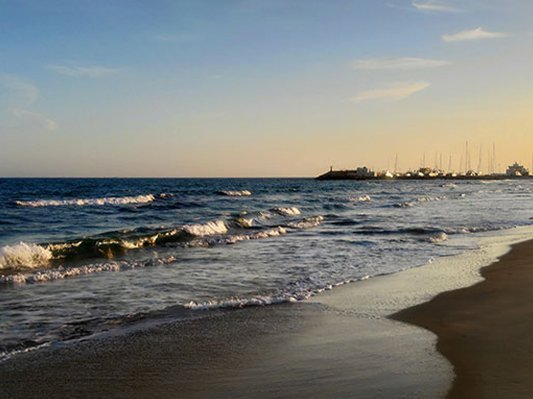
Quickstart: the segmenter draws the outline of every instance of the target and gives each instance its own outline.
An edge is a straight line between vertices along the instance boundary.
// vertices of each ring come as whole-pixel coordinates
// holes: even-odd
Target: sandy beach
[[[512,250],[497,262],[483,269],[482,274],[485,280],[474,286],[441,294],[429,302],[400,312],[392,317],[398,320],[406,321],[433,331],[438,337],[438,350],[452,362],[456,375],[453,386],[449,393],[448,398],[530,398],[533,393],[533,381],[531,377],[533,370],[533,341],[531,337],[533,314],[531,303],[531,288],[533,284],[533,240],[513,246]]]
[[[284,398],[444,398],[455,380],[452,365],[435,350],[436,336],[427,330],[388,318],[395,313],[394,318],[416,324],[435,332],[439,336],[438,350],[451,361],[457,374],[451,397],[488,397],[489,390],[497,397],[524,397],[531,384],[526,380],[530,370],[528,327],[528,308],[529,260],[533,247],[531,242],[518,245],[498,263],[482,271],[488,282],[472,285],[482,280],[479,270],[507,252],[509,244],[531,237],[531,230],[517,228],[503,237],[489,237],[478,249],[458,256],[441,258],[425,266],[342,286],[316,296],[307,302],[264,307],[198,312],[193,319],[174,321],[169,313],[165,320],[145,320],[125,330],[80,341],[56,345],[16,356],[0,364],[0,397],[35,398],[41,397],[72,398],[106,397],[115,398]],[[432,302],[425,303],[439,293],[468,286],[472,287],[437,296]]]

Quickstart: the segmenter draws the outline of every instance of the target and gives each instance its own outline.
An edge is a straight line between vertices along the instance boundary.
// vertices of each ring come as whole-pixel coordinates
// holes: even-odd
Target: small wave
[[[38,207],[61,206],[91,206],[114,205],[138,204],[154,202],[155,196],[151,194],[123,197],[109,197],[86,199],[76,199],[54,200],[17,201],[15,201],[16,205],[26,207]]]
[[[313,217],[308,217],[301,220],[288,223],[288,227],[290,227],[296,229],[306,229],[316,227],[320,225],[324,219],[324,217],[322,216],[311,216]]]
[[[429,242],[434,243],[439,243],[448,240],[448,236],[445,232],[441,232],[437,234],[429,237],[428,240]]]
[[[25,284],[40,283],[98,273],[105,272],[119,272],[117,271],[160,265],[166,265],[174,262],[175,258],[172,256],[169,257],[145,262],[129,262],[125,261],[119,262],[112,262],[100,264],[94,264],[75,267],[60,267],[55,269],[51,269],[30,273],[20,273],[9,275],[0,275],[0,284]]]
[[[355,202],[369,202],[371,201],[371,197],[368,195],[364,195],[362,196],[350,198],[350,201]]]
[[[440,187],[445,188],[447,188],[454,189],[458,187],[458,185],[453,183],[444,183],[443,185],[442,183]]]
[[[352,282],[366,280],[370,276],[364,276],[358,279],[350,279],[334,283],[324,283],[315,287],[303,287],[297,288],[292,292],[287,292],[274,295],[257,295],[249,297],[231,297],[219,300],[215,299],[201,302],[191,301],[184,305],[185,308],[198,311],[199,310],[230,309],[249,307],[253,307],[266,306],[287,303],[294,303],[306,300],[315,295]]]
[[[412,201],[407,201],[397,204],[393,205],[399,208],[412,207],[419,204],[429,202],[442,201],[448,198],[445,196],[424,196],[416,199]]]
[[[235,243],[247,240],[263,239],[271,237],[276,237],[287,233],[286,229],[280,226],[278,227],[258,232],[252,234],[242,235],[234,235],[229,237],[225,239],[225,244],[235,244]]]
[[[217,220],[217,221],[205,223],[206,224],[199,224],[185,225],[182,229],[187,233],[193,236],[199,237],[210,236],[220,234],[225,234],[229,231],[225,222],[221,220]]]
[[[39,245],[21,242],[20,243],[12,246],[5,246],[0,249],[0,269],[4,269],[9,268],[14,269],[33,268],[46,266],[54,256],[50,250]]]
[[[277,213],[281,215],[288,216],[294,216],[299,215],[302,213],[301,212],[298,208],[294,207],[276,207],[278,208],[273,208],[272,211]]]
[[[235,219],[235,223],[241,227],[246,228],[252,227],[254,222],[254,219],[252,218],[238,217],[240,218]]]
[[[241,308],[245,307],[264,306],[289,302],[296,302],[299,300],[290,296],[266,296],[257,296],[245,298],[238,297],[234,297],[221,300],[211,300],[203,302],[199,302],[191,301],[183,306],[192,310],[203,310],[224,309]]]
[[[252,194],[252,192],[248,190],[221,190],[217,192],[218,194],[233,197],[238,197],[251,196]]]

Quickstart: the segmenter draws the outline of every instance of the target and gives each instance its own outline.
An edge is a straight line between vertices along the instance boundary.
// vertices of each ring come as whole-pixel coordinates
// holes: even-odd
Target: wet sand
[[[448,398],[533,398],[533,305],[533,240],[512,246],[512,250],[497,262],[483,269],[482,274],[485,280],[471,287],[440,294],[429,302],[401,311],[392,317],[404,321],[426,328],[438,335],[437,349],[453,364],[456,375],[454,383],[448,394]]]
[[[366,285],[371,291],[377,279],[330,292],[325,297],[336,301],[339,307],[316,302],[209,312],[193,320],[166,323],[114,336],[96,338],[19,355],[0,364],[0,397],[5,398],[218,398],[428,398],[443,397],[449,386],[451,373],[446,362],[433,349],[435,341],[431,333],[419,328],[355,310],[356,295],[364,295]]]
[[[422,329],[388,320],[369,320],[356,315],[346,314],[317,303],[301,303],[222,312],[199,319],[167,324],[120,336],[95,339],[20,355],[0,364],[0,398],[96,398],[385,398],[432,398],[442,396],[449,382],[440,378],[441,374],[432,356],[425,356],[434,343]]]

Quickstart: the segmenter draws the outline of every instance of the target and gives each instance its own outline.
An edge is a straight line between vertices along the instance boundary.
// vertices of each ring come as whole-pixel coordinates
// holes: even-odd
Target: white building
[[[522,165],[521,165],[516,162],[512,165],[511,165],[507,168],[506,175],[512,177],[527,176],[529,175],[529,171]]]
[[[376,175],[376,173],[365,166],[363,167],[358,167],[354,172],[356,177],[364,178],[368,178],[375,177]]]

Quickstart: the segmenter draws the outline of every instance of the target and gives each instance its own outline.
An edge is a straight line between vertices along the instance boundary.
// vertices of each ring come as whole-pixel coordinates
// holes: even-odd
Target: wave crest
[[[218,194],[227,196],[236,197],[251,196],[252,194],[252,192],[248,190],[221,190],[217,192]]]
[[[361,196],[350,198],[350,201],[355,202],[369,202],[371,201],[371,197],[368,195],[363,195]]]
[[[216,220],[218,221],[209,222],[202,224],[198,224],[186,225],[182,228],[184,232],[193,236],[200,237],[216,235],[221,234],[225,234],[229,231],[225,222],[221,220]]]
[[[288,223],[288,226],[292,228],[299,229],[306,229],[316,227],[320,225],[324,219],[324,217],[319,215],[320,216],[316,216],[308,217],[298,221]]]
[[[39,245],[21,242],[19,244],[11,246],[5,246],[0,249],[0,269],[10,268],[14,269],[33,268],[46,266],[53,257],[52,251]]]
[[[78,199],[52,200],[19,201],[15,201],[16,205],[26,207],[38,207],[61,206],[91,206],[114,205],[139,204],[154,202],[155,196],[151,194],[144,195],[121,197],[104,197],[100,198]]]
[[[293,216],[300,215],[301,211],[296,207],[276,207],[278,208],[273,208],[272,211],[284,216]]]

